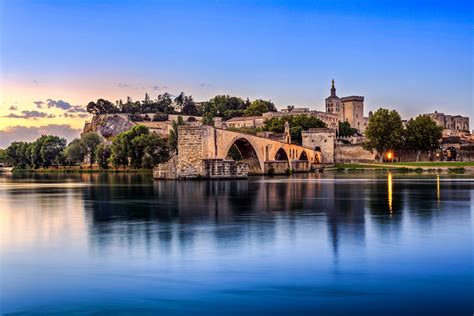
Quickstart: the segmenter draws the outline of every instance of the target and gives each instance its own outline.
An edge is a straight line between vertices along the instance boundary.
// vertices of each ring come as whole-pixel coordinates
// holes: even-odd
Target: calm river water
[[[16,313],[35,314],[170,314],[289,314],[302,313],[326,315],[386,314],[473,315],[473,272],[474,176],[383,174],[331,174],[327,173],[287,177],[252,178],[248,181],[191,182],[152,181],[149,174],[22,175],[0,177],[0,314]]]

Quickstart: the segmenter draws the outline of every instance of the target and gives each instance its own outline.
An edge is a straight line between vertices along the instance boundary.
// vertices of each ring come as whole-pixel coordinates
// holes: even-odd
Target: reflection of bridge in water
[[[211,126],[179,126],[178,139],[178,155],[166,164],[161,165],[156,169],[155,178],[165,178],[172,179],[206,177],[225,178],[244,176],[248,174],[283,174],[289,172],[308,172],[314,164],[318,164],[322,161],[321,152],[316,150],[291,143],[288,127],[284,136],[285,141],[276,140],[228,130],[215,128]]]

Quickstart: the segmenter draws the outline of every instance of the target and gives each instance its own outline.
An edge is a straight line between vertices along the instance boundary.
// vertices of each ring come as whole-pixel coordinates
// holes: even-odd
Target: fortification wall
[[[334,163],[352,163],[375,162],[375,154],[370,152],[366,150],[360,145],[346,144],[348,145],[339,145],[339,144],[335,146]]]

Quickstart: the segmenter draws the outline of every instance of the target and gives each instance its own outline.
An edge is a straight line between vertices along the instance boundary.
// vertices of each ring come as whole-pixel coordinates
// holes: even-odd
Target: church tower
[[[340,115],[342,118],[343,114],[340,98],[336,96],[336,92],[335,83],[334,79],[332,79],[332,86],[330,92],[331,92],[330,96],[326,99],[326,112],[328,113],[332,113]]]

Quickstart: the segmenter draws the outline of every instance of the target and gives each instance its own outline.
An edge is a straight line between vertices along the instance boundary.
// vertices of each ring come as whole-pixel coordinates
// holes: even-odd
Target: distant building
[[[264,119],[269,119],[275,117],[282,117],[292,115],[308,115],[313,116],[325,123],[328,128],[337,129],[340,119],[338,115],[333,113],[329,113],[320,111],[311,110],[308,108],[296,108],[293,106],[288,106],[287,108],[282,110],[278,112],[267,112],[263,114]]]
[[[245,127],[254,128],[262,127],[266,118],[262,116],[248,116],[246,117],[235,117],[225,121],[225,124],[227,128],[241,128]]]
[[[339,98],[336,93],[335,83],[332,79],[332,83],[330,95],[326,100],[326,112],[329,113],[338,115],[340,121],[344,122],[348,122],[352,127],[357,129],[362,132],[366,129],[368,121],[368,117],[364,117],[364,96],[350,96]]]
[[[436,111],[433,113],[424,114],[428,116],[440,126],[447,130],[456,131],[464,131],[469,132],[469,117],[464,117],[460,115],[447,115],[443,113],[439,113]]]

